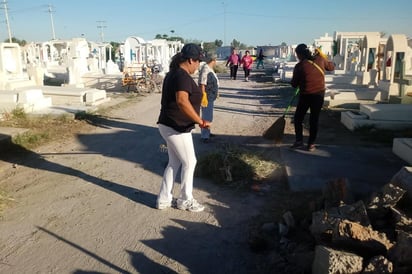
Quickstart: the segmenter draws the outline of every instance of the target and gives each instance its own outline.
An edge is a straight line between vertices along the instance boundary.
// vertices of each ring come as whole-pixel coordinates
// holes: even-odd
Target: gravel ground
[[[138,102],[114,110],[89,131],[76,134],[75,138],[64,138],[28,152],[24,158],[14,157],[1,157],[0,166],[1,179],[0,185],[9,197],[8,206],[3,211],[0,223],[0,273],[262,273],[258,262],[258,255],[249,248],[248,238],[250,221],[260,214],[268,196],[256,191],[243,191],[218,185],[206,179],[195,178],[194,197],[206,205],[206,210],[198,214],[175,209],[159,210],[154,208],[163,170],[167,162],[167,154],[161,149],[163,142],[157,129],[156,120],[159,112],[160,94],[156,93],[145,96]],[[242,77],[235,81],[228,80],[228,74],[220,75],[221,92],[215,108],[215,117],[212,130],[217,136],[210,144],[201,143],[198,127],[194,132],[194,141],[198,156],[228,144],[240,144],[255,149],[265,149],[275,160],[279,150],[272,144],[261,138],[261,134],[274,120],[274,116],[280,114],[286,103],[280,95],[284,89],[287,98],[291,91],[265,81],[264,76],[255,73],[250,82],[244,82]]]

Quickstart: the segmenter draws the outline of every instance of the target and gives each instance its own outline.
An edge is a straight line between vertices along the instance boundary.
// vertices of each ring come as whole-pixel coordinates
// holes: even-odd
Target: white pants
[[[172,201],[173,197],[172,193],[173,187],[179,169],[181,166],[181,182],[180,193],[178,198],[184,200],[188,200],[193,198],[192,192],[193,188],[193,179],[195,168],[197,161],[194,149],[193,140],[191,132],[185,133],[178,132],[172,128],[159,123],[158,127],[161,135],[167,144],[169,161],[167,167],[165,168],[158,197],[158,202],[163,203],[168,203]]]

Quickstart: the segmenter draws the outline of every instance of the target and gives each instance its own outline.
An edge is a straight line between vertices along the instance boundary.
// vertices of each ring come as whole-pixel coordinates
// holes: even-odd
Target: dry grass
[[[29,129],[24,133],[13,137],[12,142],[17,145],[27,149],[33,149],[55,139],[68,137],[75,131],[77,131],[82,128],[82,122],[72,118],[68,115],[62,115],[57,117],[53,116],[42,116],[30,117],[20,109],[16,109],[13,111],[3,116],[4,120],[0,122],[0,127],[12,127]]]
[[[280,164],[266,155],[263,151],[251,150],[243,148],[239,146],[229,145],[225,145],[222,150],[217,150],[199,157],[196,169],[196,176],[207,178],[212,180],[217,183],[240,187],[250,185],[251,182],[262,181],[270,178],[275,171],[281,168]]]
[[[14,136],[12,142],[26,149],[33,149],[47,143],[55,140],[59,140],[73,136],[77,133],[82,132],[92,125],[95,125],[112,110],[123,107],[140,99],[137,95],[129,94],[124,94],[126,101],[110,106],[102,107],[93,112],[78,112],[75,116],[68,114],[63,114],[58,116],[54,115],[31,116],[25,113],[23,109],[16,109],[8,113],[3,113],[3,120],[0,121],[0,127],[12,127],[29,129],[25,133]]]

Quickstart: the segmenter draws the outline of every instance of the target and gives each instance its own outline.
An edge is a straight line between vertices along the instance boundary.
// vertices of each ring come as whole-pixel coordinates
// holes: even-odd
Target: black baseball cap
[[[299,54],[303,54],[304,51],[308,50],[308,49],[307,45],[302,43],[303,44],[300,44],[296,47],[295,52]]]
[[[196,44],[192,43],[188,43],[190,44],[185,44],[181,51],[182,55],[183,58],[190,59],[190,58],[196,60],[204,61],[205,60],[205,56],[201,47]]]

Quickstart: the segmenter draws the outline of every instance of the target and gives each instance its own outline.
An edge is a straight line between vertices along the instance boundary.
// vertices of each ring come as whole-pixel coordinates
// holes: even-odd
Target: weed
[[[31,131],[20,134],[12,138],[12,142],[22,147],[28,148],[28,149],[36,147],[39,145],[44,143],[50,139],[50,134],[47,132],[38,132],[40,133],[34,132],[29,132]]]
[[[207,178],[221,184],[238,184],[247,183],[253,180],[260,180],[268,178],[280,165],[264,157],[262,153],[249,151],[240,147],[227,145],[220,151],[215,151],[200,157],[195,172],[196,176]]]
[[[26,119],[27,116],[23,108],[15,108],[11,113],[13,118],[18,119]]]
[[[227,69],[224,64],[219,64],[221,63],[217,64],[216,64],[214,68],[216,74],[217,73],[226,73],[227,71]]]

